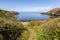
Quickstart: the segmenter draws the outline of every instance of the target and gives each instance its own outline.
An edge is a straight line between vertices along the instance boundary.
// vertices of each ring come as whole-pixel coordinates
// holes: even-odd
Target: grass
[[[36,40],[59,40],[60,38],[59,39],[60,35],[60,17],[57,18],[51,19],[45,22],[44,21],[42,25],[41,22],[35,21],[33,21],[28,24],[28,28],[35,30],[36,34],[37,35]],[[36,22],[36,23],[35,24],[35,22]],[[38,26],[38,24],[39,24],[39,25]]]
[[[20,35],[19,36],[17,40],[28,40],[29,36],[30,38],[30,33],[31,29],[35,31],[33,33],[36,33],[36,37],[32,37],[34,38],[32,40],[36,39],[37,40],[60,40],[60,17],[55,18],[48,20],[40,20],[36,21],[38,20],[29,22],[29,24],[25,26],[21,23],[20,22],[20,21],[15,20],[17,19],[12,19],[14,18],[8,15],[9,12],[8,11],[0,10],[0,29],[4,29],[3,28],[6,26],[11,30],[15,29],[16,26],[19,30],[19,28],[22,29],[20,33],[22,34]],[[2,40],[2,35],[0,33],[0,39]],[[24,29],[26,30],[23,30]],[[2,30],[0,30],[0,31],[1,31]],[[34,34],[32,34],[32,35],[33,35]]]
[[[16,40],[17,40],[17,38],[20,38],[21,35],[22,35],[23,32],[25,31],[22,31],[25,30],[26,28],[24,28],[24,26],[17,20],[15,18],[11,17],[11,15],[8,14],[12,13],[10,11],[6,11],[6,10],[0,10],[0,38],[2,40],[4,36],[4,34],[6,35],[7,38],[5,40],[8,39],[7,35],[9,35],[9,38],[11,36],[11,40],[13,40],[13,39],[15,35],[14,34],[15,31],[17,35],[16,36],[17,37]],[[6,26],[8,29],[6,29],[11,31],[7,31],[5,29]],[[4,31],[6,31],[8,34],[5,34]],[[11,35],[13,35],[12,37]],[[8,33],[8,32],[10,32]],[[11,33],[9,34],[9,33]],[[4,34],[3,34],[4,33]],[[1,38],[2,37],[2,38]]]
[[[18,38],[18,40],[28,40],[28,39],[30,35],[29,36],[29,31],[27,30],[28,31],[24,31],[22,34],[21,38]]]

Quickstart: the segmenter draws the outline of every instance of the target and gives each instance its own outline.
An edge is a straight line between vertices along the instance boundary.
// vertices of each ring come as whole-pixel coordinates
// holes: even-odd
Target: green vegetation
[[[21,21],[16,20],[16,16],[18,13],[19,12],[14,12],[10,11],[0,10],[0,40],[8,40],[9,37],[9,40],[60,40],[60,16],[57,17],[55,14],[55,16],[54,15],[53,13],[52,16],[54,16],[52,19],[48,20],[39,20],[33,21],[29,21],[27,25],[22,25]],[[58,13],[60,13],[59,11],[49,11],[51,14],[52,12],[56,14]],[[3,34],[1,33],[4,32]],[[56,10],[55,8],[54,10]]]
[[[18,21],[13,17],[19,13],[15,12],[8,11],[2,10],[0,10],[0,40],[18,40],[16,39],[21,38],[19,37],[23,35],[21,34],[25,31],[23,30],[26,30],[26,28],[24,28],[24,26]]]
[[[59,36],[60,37],[60,17],[59,18],[52,19],[45,22],[44,24],[41,24],[41,25],[35,25],[33,26],[34,22],[30,22],[28,26],[29,26],[29,28],[31,28],[31,29],[35,30],[37,37],[36,37],[36,40],[60,40]],[[35,23],[35,24],[38,24],[38,23]],[[38,21],[37,22],[38,22]],[[39,22],[40,23],[40,22]]]
[[[37,20],[37,21],[32,21],[28,24],[28,28],[35,30],[36,33],[36,40],[60,40],[60,16],[57,17],[56,15],[54,16],[54,14],[51,15],[55,17],[49,20],[42,20],[42,21],[41,20],[39,21]],[[60,12],[58,12],[58,10],[55,9],[52,11],[55,12],[55,14],[60,13]],[[56,10],[56,11],[54,11],[54,10]],[[60,11],[60,10],[59,10]],[[33,39],[32,40],[33,40]]]

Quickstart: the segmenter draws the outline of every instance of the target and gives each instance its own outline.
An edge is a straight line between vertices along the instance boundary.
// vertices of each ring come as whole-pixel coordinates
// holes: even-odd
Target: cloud
[[[20,11],[23,12],[42,12],[47,11],[53,8],[51,7],[32,7],[30,8],[21,8]]]

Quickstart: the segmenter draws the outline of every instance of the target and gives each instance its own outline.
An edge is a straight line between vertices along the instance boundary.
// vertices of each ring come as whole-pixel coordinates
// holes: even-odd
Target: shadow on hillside
[[[28,30],[24,28],[19,28],[15,27],[14,29],[10,29],[7,27],[2,27],[4,28],[0,29],[0,33],[2,36],[1,40],[17,40],[18,36],[19,38],[23,35],[20,35],[25,31],[23,30]]]

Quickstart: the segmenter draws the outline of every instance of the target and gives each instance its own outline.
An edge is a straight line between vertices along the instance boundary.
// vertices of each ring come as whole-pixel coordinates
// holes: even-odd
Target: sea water
[[[17,20],[46,20],[50,19],[50,16],[48,15],[42,14],[39,12],[20,12],[17,18]]]

